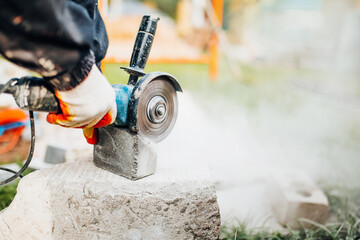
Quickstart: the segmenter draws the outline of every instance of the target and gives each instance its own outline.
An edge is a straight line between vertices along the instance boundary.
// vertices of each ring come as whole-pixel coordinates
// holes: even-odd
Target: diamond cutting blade
[[[156,142],[160,142],[169,135],[175,124],[177,118],[178,108],[178,104],[176,90],[170,82],[163,78],[159,78],[150,82],[146,87],[142,93],[138,103],[137,115],[137,119],[139,134],[144,137]]]

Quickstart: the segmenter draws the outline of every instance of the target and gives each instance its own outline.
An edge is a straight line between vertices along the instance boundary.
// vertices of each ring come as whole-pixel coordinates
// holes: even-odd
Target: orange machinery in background
[[[220,55],[219,42],[219,38],[216,33],[216,31],[212,31],[211,36],[209,40],[209,50],[208,54],[203,54],[196,57],[189,58],[181,56],[182,57],[171,57],[149,58],[148,63],[159,63],[182,64],[209,64],[209,76],[212,81],[216,81],[218,77],[219,73],[219,59]],[[210,19],[212,22],[213,28],[221,28],[223,20],[224,0],[212,0],[212,13]],[[112,29],[118,29],[117,23],[109,20],[104,12],[105,9],[108,9],[107,2],[106,0],[98,0],[99,9],[103,16],[106,25],[108,30],[115,31]],[[107,54],[103,62],[104,66],[107,63],[129,63],[129,58],[123,58]],[[110,41],[112,33],[109,33]],[[111,27],[114,26],[114,28]]]
[[[210,41],[210,56],[209,69],[210,77],[211,81],[216,81],[219,73],[219,38],[217,34],[213,31]],[[215,25],[217,28],[221,28],[223,20],[224,1],[222,0],[214,0],[212,2],[213,4],[213,8]]]

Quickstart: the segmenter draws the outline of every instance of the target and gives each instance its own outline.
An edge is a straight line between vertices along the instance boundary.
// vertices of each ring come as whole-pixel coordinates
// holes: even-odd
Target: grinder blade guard
[[[130,74],[128,85],[115,84],[113,87],[122,91],[130,93],[129,100],[122,98],[117,99],[118,113],[115,125],[122,127],[127,126],[132,131],[151,141],[159,142],[168,136],[175,124],[177,117],[178,107],[177,92],[182,90],[177,80],[170,74],[163,72],[153,72],[145,74],[144,69],[150,52],[159,18],[155,18],[145,15],[142,20],[135,42],[132,55],[130,62],[129,67],[121,67]],[[124,109],[123,105],[127,105],[127,108]],[[124,94],[120,92],[117,96]]]

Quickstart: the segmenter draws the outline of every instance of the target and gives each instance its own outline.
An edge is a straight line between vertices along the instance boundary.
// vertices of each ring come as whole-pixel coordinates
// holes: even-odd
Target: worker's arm
[[[96,0],[34,0],[30,1],[18,0],[0,0],[0,54],[12,62],[39,73],[51,84],[59,101],[62,110],[62,114],[49,114],[48,122],[67,127],[78,127],[85,128],[84,132],[89,142],[94,143],[93,134],[93,128],[105,126],[112,123],[116,116],[115,93],[96,65],[105,55],[108,44],[108,40],[104,24],[97,8]]]
[[[97,8],[96,0],[80,0],[76,1],[62,0],[34,0],[30,1],[18,0],[0,0],[0,53],[9,60],[17,64],[39,73],[45,77],[51,77],[69,70],[87,54],[90,48],[94,53],[96,58],[97,63],[105,56],[108,44],[106,30]]]

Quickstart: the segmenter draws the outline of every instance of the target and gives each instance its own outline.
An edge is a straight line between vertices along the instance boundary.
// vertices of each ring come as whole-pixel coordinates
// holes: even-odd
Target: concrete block
[[[63,163],[65,162],[66,150],[66,149],[61,146],[57,145],[58,146],[48,145],[47,146],[44,161],[46,163],[54,164]]]
[[[156,174],[136,181],[132,181],[95,167],[90,157],[70,163],[58,164],[51,168],[43,169],[27,175],[20,181],[17,194],[11,205],[0,213],[0,239],[12,240],[25,239],[58,239],[64,240],[69,239],[84,240],[92,239],[111,240],[115,239],[124,240],[189,240],[194,239],[205,240],[218,239],[220,230],[220,218],[215,189],[208,176],[199,170],[191,172],[165,171],[160,171]]]
[[[94,162],[96,166],[116,174],[132,180],[136,180],[155,173],[157,156],[150,143],[145,140],[140,136],[131,132],[127,129],[123,128],[119,128],[111,126],[108,126],[103,128],[99,128],[99,137],[98,142],[94,147]]]
[[[327,198],[323,192],[307,175],[300,173],[289,173],[287,174],[280,174],[275,177],[275,180],[270,194],[274,196],[272,205],[277,219],[280,224],[287,226],[293,229],[297,229],[301,226],[308,228],[314,227],[314,225],[301,219],[307,219],[322,224],[326,222],[329,212],[329,204]]]

